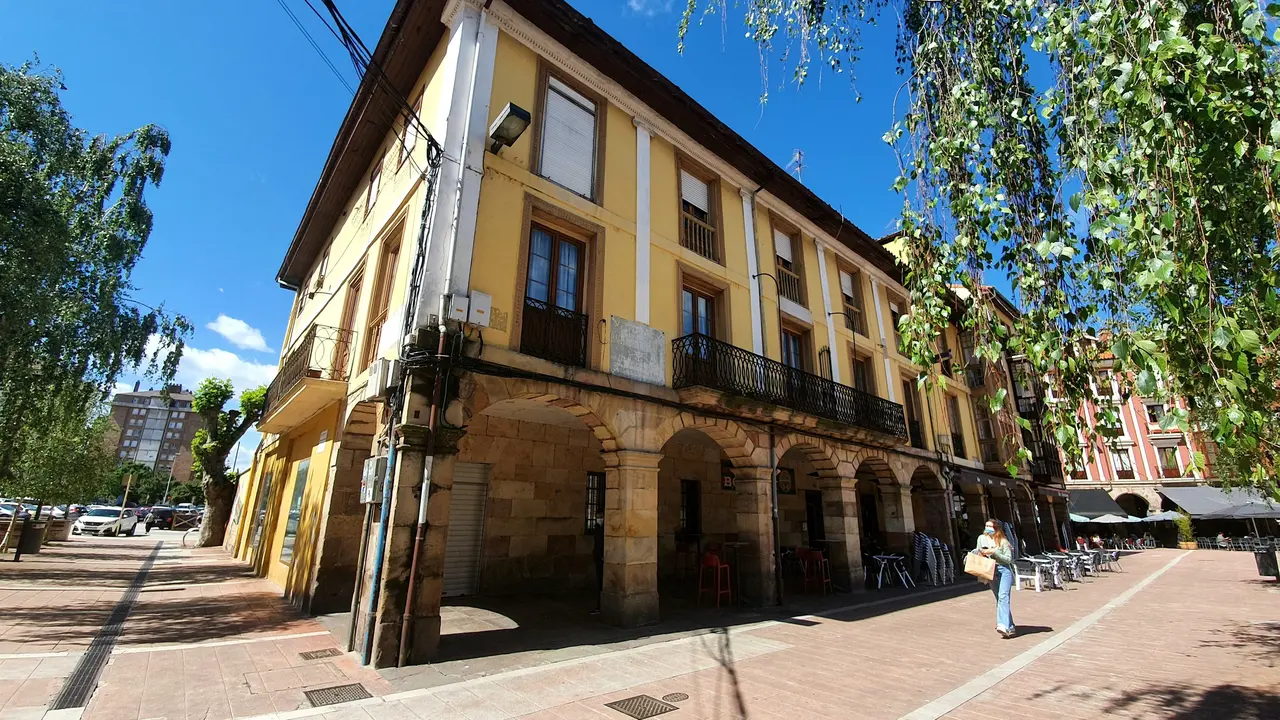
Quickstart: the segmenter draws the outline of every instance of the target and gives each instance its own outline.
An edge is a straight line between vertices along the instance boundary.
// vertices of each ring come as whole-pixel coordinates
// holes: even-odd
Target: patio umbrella
[[[1091,519],[1086,516],[1073,513],[1069,513],[1069,519],[1073,522],[1082,523],[1086,523],[1091,522]]]
[[[1130,516],[1123,516],[1112,514],[1106,514],[1094,518],[1089,522],[1104,524],[1115,524],[1131,522]]]
[[[1179,517],[1179,513],[1175,511],[1166,511],[1164,512],[1149,515],[1141,520],[1144,522],[1155,522],[1174,521]]]
[[[1256,519],[1280,519],[1280,504],[1274,504],[1265,499],[1261,500],[1252,500],[1203,515],[1204,519],[1226,519],[1249,520],[1253,528],[1255,536],[1259,536],[1256,524]]]

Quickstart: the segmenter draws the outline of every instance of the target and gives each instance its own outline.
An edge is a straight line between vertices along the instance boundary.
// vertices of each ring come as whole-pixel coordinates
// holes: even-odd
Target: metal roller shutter
[[[475,594],[478,587],[479,566],[483,535],[484,514],[489,476],[489,465],[455,462],[454,479],[443,571],[443,595],[447,597]]]

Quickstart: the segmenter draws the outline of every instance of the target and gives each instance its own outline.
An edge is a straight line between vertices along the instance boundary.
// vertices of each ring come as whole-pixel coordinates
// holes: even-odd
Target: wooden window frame
[[[597,205],[603,206],[607,128],[608,102],[603,96],[570,76],[553,67],[540,57],[537,71],[535,109],[531,125],[530,167],[533,174],[551,184]],[[558,80],[593,102],[596,106],[595,123],[595,148],[593,168],[593,188],[592,197],[585,197],[556,183],[542,174],[542,148],[545,129],[544,121],[551,76]]]
[[[590,471],[586,473],[585,513],[584,534],[590,535],[604,524],[605,509],[606,479],[605,473]]]
[[[675,168],[675,189],[677,216],[677,241],[681,247],[699,257],[723,266],[725,261],[724,224],[721,180],[718,175],[689,156],[677,150]],[[684,242],[683,218],[684,214],[681,171],[690,174],[707,184],[709,206],[707,224],[711,226],[714,232],[715,258],[709,258],[689,248]]]
[[[384,149],[368,175],[369,183],[366,189],[364,216],[367,218],[378,198],[382,172],[386,157],[386,152]]]
[[[792,297],[787,299],[798,304],[802,307],[809,308],[804,256],[803,241],[804,237],[798,227],[775,214],[770,212],[770,227],[769,238],[770,246],[773,250],[772,255],[775,273],[778,277],[777,288],[779,297],[784,297],[781,287],[782,281],[781,277],[784,270],[796,276],[798,284],[800,301],[796,301]],[[777,251],[776,232],[780,232],[790,238],[792,254],[791,269],[783,266]]]
[[[876,378],[874,359],[872,355],[860,353],[856,347],[850,345],[850,387],[857,389],[854,383],[857,376],[857,367],[860,362],[866,362],[868,387],[869,388],[863,391],[871,395],[879,397],[878,384]]]
[[[523,322],[524,299],[527,286],[528,264],[532,228],[535,223],[544,226],[550,225],[584,242],[587,255],[582,267],[585,284],[583,288],[584,307],[578,311],[589,316],[587,339],[587,369],[598,369],[602,366],[603,331],[602,318],[606,230],[603,226],[590,221],[530,193],[525,193],[518,256],[521,260],[517,265],[514,297],[519,299],[513,303],[507,348],[520,353]]]
[[[676,326],[683,335],[682,293],[687,288],[711,298],[714,302],[712,322],[713,331],[712,338],[732,344],[731,319],[729,313],[729,285],[726,281],[701,273],[681,263],[677,263]]]
[[[361,371],[377,360],[377,350],[380,339],[382,326],[389,314],[395,279],[398,270],[404,230],[404,221],[400,219],[383,239],[380,245],[378,259],[365,324],[365,337],[361,357]],[[393,253],[395,257],[393,262],[390,257]]]
[[[579,263],[574,294],[578,305],[571,311],[586,314],[583,310],[587,303],[585,295],[587,250],[587,240],[581,238],[572,233],[562,230],[552,224],[535,219],[531,224],[530,231],[540,230],[551,236],[552,244],[548,283],[548,298],[545,302],[551,306],[559,307],[557,302],[558,280],[558,247],[564,242],[579,247]],[[521,304],[528,296],[528,267],[531,262],[532,246],[530,242],[527,254],[520,260],[525,264],[526,284],[520,299]]]
[[[816,360],[814,354],[811,328],[784,320],[781,324],[779,331],[780,348],[783,365],[786,365],[785,337],[788,333],[799,338],[801,367],[796,369],[811,374],[817,375],[816,368]]]
[[[866,311],[866,302],[863,290],[863,273],[857,266],[838,260],[836,264],[837,270],[837,292],[840,298],[842,311],[848,314],[850,310],[850,301],[843,293],[843,289],[840,285],[840,271],[849,274],[854,285],[854,292],[853,303],[861,322],[862,331],[849,328],[849,322],[846,316],[845,327],[856,335],[869,338],[869,324]]]

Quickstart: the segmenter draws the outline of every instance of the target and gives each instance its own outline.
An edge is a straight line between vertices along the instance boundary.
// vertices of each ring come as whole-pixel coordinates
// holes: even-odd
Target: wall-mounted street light
[[[502,147],[513,145],[531,123],[531,116],[528,111],[509,102],[505,106],[489,129],[490,151],[497,154]]]

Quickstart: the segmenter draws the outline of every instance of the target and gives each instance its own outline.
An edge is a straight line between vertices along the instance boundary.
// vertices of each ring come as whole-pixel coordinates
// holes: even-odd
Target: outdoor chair
[[[804,570],[804,588],[807,593],[811,585],[815,585],[825,595],[829,591],[834,593],[831,576],[830,564],[827,558],[818,550],[807,548],[797,548],[796,552]]]
[[[1095,557],[1090,553],[1077,552],[1073,553],[1069,553],[1075,560],[1082,575],[1097,576],[1097,569],[1095,563]]]
[[[699,573],[699,586],[697,603],[700,607],[704,593],[711,593],[715,596],[716,608],[720,608],[721,598],[727,598],[732,603],[731,573],[729,565],[721,560],[715,552],[707,552],[703,555]],[[707,583],[707,572],[713,573],[711,583]]]
[[[1042,571],[1040,565],[1027,558],[1020,558],[1014,561],[1015,577],[1015,582],[1014,586],[1016,590],[1021,590],[1024,581],[1034,586],[1036,592],[1042,592]]]

